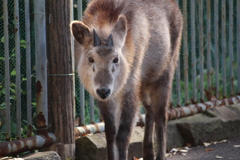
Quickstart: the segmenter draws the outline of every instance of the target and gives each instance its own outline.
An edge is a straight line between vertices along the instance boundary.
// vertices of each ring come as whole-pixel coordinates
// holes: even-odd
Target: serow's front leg
[[[115,109],[113,108],[113,104],[105,103],[103,103],[99,102],[99,106],[101,111],[101,113],[103,117],[105,125],[105,132],[107,144],[107,156],[108,160],[115,160],[116,158],[116,156],[118,156],[116,151],[117,151],[115,139],[116,135],[115,116]]]
[[[128,149],[130,141],[131,134],[135,123],[134,119],[136,115],[137,110],[137,106],[134,101],[134,99],[127,99],[123,104],[122,113],[120,119],[118,131],[116,137],[116,142],[118,150],[119,158],[118,160],[127,160],[128,158]]]
[[[114,123],[114,119],[111,119],[115,117],[113,117],[111,118],[109,117],[105,119],[105,132],[107,144],[107,146],[108,160],[115,160],[117,155],[116,150],[115,138],[116,132],[116,128]]]

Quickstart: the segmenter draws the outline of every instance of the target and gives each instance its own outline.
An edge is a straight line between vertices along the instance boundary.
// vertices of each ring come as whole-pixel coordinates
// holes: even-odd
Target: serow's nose
[[[97,94],[103,99],[105,99],[110,93],[110,89],[106,88],[100,88],[102,89],[97,89]]]

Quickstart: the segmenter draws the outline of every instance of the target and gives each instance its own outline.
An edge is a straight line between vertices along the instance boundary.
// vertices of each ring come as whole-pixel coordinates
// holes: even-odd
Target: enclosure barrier
[[[25,39],[27,78],[26,76],[27,84],[27,92],[26,90],[27,98],[27,138],[22,138],[21,132],[22,132],[21,87],[21,72],[20,67],[21,67],[20,36],[20,31],[19,0],[14,0],[14,30],[15,44],[14,48],[15,52],[16,74],[15,72],[16,78],[15,77],[16,87],[16,137],[11,137],[11,117],[10,91],[11,87],[10,82],[11,82],[10,75],[10,67],[9,60],[11,56],[9,53],[9,25],[8,21],[9,17],[8,6],[8,1],[3,0],[3,13],[4,21],[3,25],[4,31],[4,44],[5,82],[5,114],[6,138],[6,142],[0,143],[0,156],[11,155],[27,151],[38,149],[49,146],[55,142],[57,137],[52,133],[48,133],[48,116],[47,93],[47,70],[46,47],[46,35],[45,12],[45,0],[40,0],[34,1],[34,15],[35,25],[34,29],[35,33],[35,43],[38,44],[35,48],[36,62],[36,89],[37,93],[36,108],[37,111],[36,116],[36,121],[37,135],[32,136],[33,128],[32,121],[32,100],[31,67],[31,56],[30,23],[30,5],[29,0],[25,0],[24,6],[25,12]],[[15,140],[9,141],[12,138],[18,138]],[[0,120],[0,127],[2,125]]]
[[[0,156],[14,155],[15,154],[21,153],[26,151],[30,151],[43,148],[46,147],[48,147],[53,144],[56,140],[56,138],[54,134],[53,133],[49,133],[46,135],[38,135],[31,137],[20,139],[12,141],[0,143]]]
[[[8,59],[5,59],[5,92],[5,96],[6,114],[6,140],[9,140],[10,138],[10,97],[10,78],[9,67],[9,63]],[[9,37],[8,32],[8,14],[7,1],[3,1],[3,6],[4,24],[4,39],[8,39],[4,41],[4,55],[5,57],[9,57],[9,49],[8,51],[9,46],[8,37]]]
[[[236,95],[240,94],[240,0],[177,0],[182,10],[184,18],[184,25],[182,45],[179,64],[176,71],[176,75],[173,87],[173,106],[184,106],[182,107],[170,109],[168,113],[169,120],[184,117],[205,111],[206,109],[218,106],[235,104],[240,103],[240,97]],[[9,141],[12,138],[22,138],[21,129],[23,116],[21,108],[26,107],[22,105],[21,96],[21,68],[20,59],[23,59],[22,49],[19,42],[21,27],[18,17],[22,10],[18,8],[20,1],[14,0],[14,6],[12,22],[9,21],[8,4],[10,1],[3,0],[3,25],[4,35],[0,35],[4,38],[4,67],[0,68],[1,74],[4,74],[4,80],[0,79],[0,85],[5,84],[5,95],[0,98],[1,102],[5,98],[5,108],[4,112],[6,131],[5,139],[10,142],[0,143],[0,155],[13,154],[33,149],[37,149],[49,145],[57,139],[52,133],[48,133],[47,100],[46,86],[47,82],[46,61],[46,34],[44,20],[45,22],[44,0],[38,0],[34,1],[35,8],[33,13],[35,22],[35,27],[31,27],[35,29],[35,42],[31,42],[30,35],[31,31],[30,6],[29,0],[25,0],[25,23],[26,67],[27,91],[26,89],[27,105],[27,122],[28,138]],[[85,98],[87,93],[84,89],[83,85],[79,85],[76,81],[76,94],[77,99],[76,113],[77,117],[81,117],[79,124],[86,126],[75,127],[76,137],[91,133],[104,132],[104,123],[95,123],[99,121],[94,108],[94,100],[91,96],[87,99]],[[42,135],[31,136],[33,128],[32,107],[32,86],[31,82],[32,78],[31,57],[31,53],[33,46],[36,54],[36,80],[37,102],[36,121],[38,133]],[[10,100],[11,94],[11,85],[12,81],[16,84],[16,106],[17,113],[16,116],[16,137],[11,137],[12,111],[12,105]],[[81,20],[82,12],[89,0],[73,0],[75,12],[74,19]],[[9,61],[11,54],[9,40],[14,36],[14,47],[15,61],[16,77],[12,80],[12,76],[10,72],[13,66]],[[144,126],[145,116],[143,115],[138,117],[137,125]],[[9,33],[9,23],[13,23],[15,32]],[[88,126],[84,124],[94,123]],[[87,120],[86,113],[89,115]],[[35,48],[34,44],[37,44]],[[0,56],[3,56],[3,52]]]
[[[235,96],[237,97],[224,98],[226,99],[210,101],[207,102],[194,104],[177,108],[171,109],[170,109],[167,111],[168,115],[168,120],[172,120],[181,118],[189,116],[206,111],[207,109],[221,106],[225,106],[239,104],[240,102],[240,96]],[[83,136],[87,134],[91,134],[100,133],[105,131],[105,125],[102,121],[101,123],[92,124],[75,128],[75,137],[78,137]],[[139,113],[136,125],[139,126],[144,126],[145,124],[145,116],[144,114],[140,115]]]
[[[184,21],[183,32],[182,45],[179,64],[176,70],[176,73],[173,85],[172,100],[173,107],[180,107],[189,104],[195,104],[201,102],[211,101],[211,99],[221,99],[238,95],[240,94],[240,14],[240,0],[216,0],[212,1],[206,0],[177,0],[182,11]],[[86,91],[81,83],[79,89],[76,87],[76,92],[81,93],[77,105],[76,115],[81,117],[79,125],[83,125],[99,121],[96,117],[94,109],[93,97],[86,98]],[[82,12],[83,9],[82,0],[75,0],[75,14],[74,18],[81,20]],[[88,115],[90,120],[86,120],[86,112]],[[76,86],[78,86],[77,81]]]
[[[194,104],[186,106],[176,108],[168,110],[168,119],[170,120],[177,119],[193,115],[199,113],[201,113],[207,110],[207,109],[216,107],[221,106],[226,106],[238,104],[240,103],[240,96],[236,96],[236,97],[225,98],[221,100],[208,101],[206,102]]]
[[[82,83],[81,82],[79,86],[79,90],[80,94],[79,95],[81,100],[80,103],[80,117],[81,117],[80,121],[80,125],[84,125],[85,123],[85,101],[86,103],[85,98],[85,91],[84,87]],[[94,98],[91,96],[89,96],[89,102],[90,118],[90,122],[93,123],[94,123],[95,119],[94,121]],[[77,0],[77,18],[78,20],[82,20],[83,4],[82,6],[83,2],[82,0]],[[91,2],[89,1],[91,0],[87,0],[87,3]]]

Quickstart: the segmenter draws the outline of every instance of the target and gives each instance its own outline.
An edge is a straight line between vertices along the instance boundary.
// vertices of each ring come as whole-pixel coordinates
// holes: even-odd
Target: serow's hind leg
[[[145,121],[145,129],[143,143],[143,159],[146,160],[154,160],[153,143],[153,130],[154,118],[154,114],[151,104],[150,106],[150,102],[147,102],[148,96],[148,94],[141,93],[143,94],[142,97],[143,104],[145,108],[145,116],[146,114]]]

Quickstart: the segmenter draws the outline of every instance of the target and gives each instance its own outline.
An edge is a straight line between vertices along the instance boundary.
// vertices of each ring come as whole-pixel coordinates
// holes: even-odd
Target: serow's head
[[[126,82],[129,71],[129,67],[126,59],[124,55],[124,47],[127,31],[127,22],[125,16],[120,15],[116,23],[107,25],[104,27],[90,27],[80,21],[75,21],[71,22],[71,32],[78,44],[77,48],[75,52],[77,68],[81,81],[90,94],[96,98],[101,101],[105,101],[110,99],[118,94],[121,90]]]

